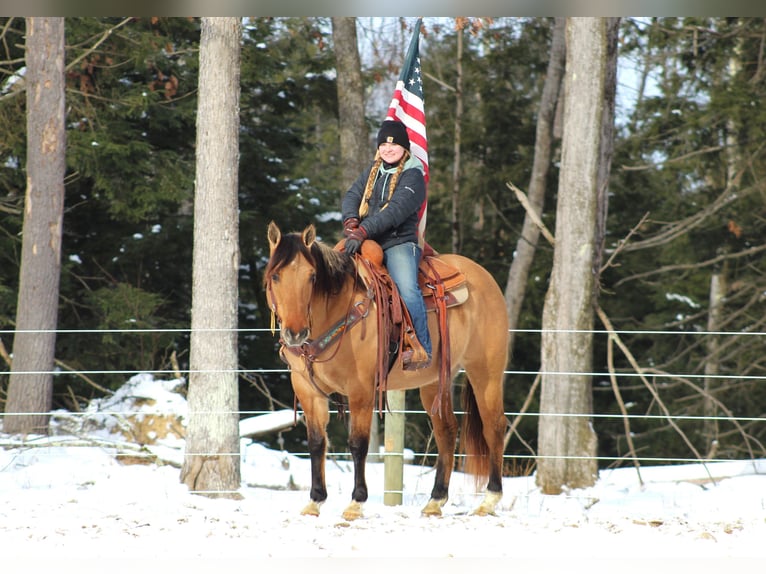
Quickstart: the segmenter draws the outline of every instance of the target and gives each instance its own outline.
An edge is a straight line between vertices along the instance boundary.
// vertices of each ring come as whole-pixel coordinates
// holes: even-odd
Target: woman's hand
[[[360,223],[358,218],[353,217],[345,220],[343,223],[344,228],[343,233],[345,237],[349,237],[349,234],[354,230],[358,228]]]
[[[363,227],[358,226],[352,229],[346,234],[346,230],[344,228],[344,233],[347,237],[345,242],[344,251],[350,256],[352,256],[359,252],[362,242],[367,238],[367,234]]]

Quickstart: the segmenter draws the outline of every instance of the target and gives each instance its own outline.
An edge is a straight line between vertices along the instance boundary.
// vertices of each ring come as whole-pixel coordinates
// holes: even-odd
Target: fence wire
[[[22,371],[0,370],[0,375],[43,375],[64,376],[125,375],[130,377],[141,374],[172,377],[214,373],[243,375],[290,374],[288,368],[189,369],[127,370],[85,370],[56,368],[49,371]],[[570,413],[553,413],[506,411],[504,416],[512,418],[522,417],[537,418],[543,417],[584,418],[598,420],[655,420],[766,423],[766,417],[674,414]],[[654,379],[669,379],[673,378],[754,381],[766,380],[766,375],[749,375],[616,372],[595,371],[589,372],[555,371],[506,370],[504,375],[533,378],[540,375],[571,376],[589,376],[598,379],[615,375],[623,379],[646,377]],[[97,441],[76,437],[69,441],[63,436],[15,438],[0,438],[0,448],[32,448],[42,444],[72,446],[99,446],[116,448],[115,456],[155,457],[155,453],[136,450],[122,442],[110,443],[101,439]],[[168,329],[137,329],[68,329],[0,330],[0,337],[24,333],[51,333],[73,335],[101,334],[140,334],[209,332],[265,333],[271,338],[271,328],[207,329],[176,328]],[[596,460],[607,463],[628,462],[636,461],[649,464],[731,462],[731,459],[715,458],[702,459],[693,457],[611,456],[599,455],[595,457],[561,456],[546,456],[531,454],[504,454],[504,460],[539,460],[547,458]],[[617,334],[623,336],[649,335],[726,336],[766,336],[764,332],[629,330],[570,330],[516,329],[516,334],[569,333],[590,333],[594,335],[606,335]],[[123,417],[135,414],[162,416],[173,416],[179,413],[157,409],[150,412],[128,413],[124,411],[66,412],[67,418],[107,416]],[[266,410],[238,411],[198,411],[185,413],[185,417],[196,415],[236,415],[240,417],[265,415],[274,412]],[[6,412],[0,415],[0,421],[4,417],[38,415],[56,417],[61,415],[61,411],[47,412]],[[425,410],[391,410],[390,413],[408,416],[428,416]],[[242,453],[190,453],[184,452],[182,456],[242,456]],[[432,459],[437,456],[435,452],[410,452],[415,459]],[[350,452],[327,452],[328,457],[339,460],[350,459]],[[309,452],[291,452],[292,456],[309,458]],[[386,456],[402,456],[397,454],[370,453],[382,460]],[[299,408],[295,414],[298,426],[303,413]],[[464,415],[464,411],[454,410],[457,416]],[[337,410],[330,409],[330,414],[338,414]],[[465,456],[456,452],[457,459]]]

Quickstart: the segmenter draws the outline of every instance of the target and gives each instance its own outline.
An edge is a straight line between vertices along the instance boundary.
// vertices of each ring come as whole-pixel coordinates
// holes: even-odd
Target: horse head
[[[293,233],[283,235],[275,223],[271,222],[268,228],[268,238],[270,250],[270,257],[264,276],[268,304],[273,314],[279,321],[281,338],[286,346],[300,346],[309,339],[311,330],[311,305],[316,279],[316,267],[311,247],[316,243],[316,231],[313,225],[307,226],[301,234]]]

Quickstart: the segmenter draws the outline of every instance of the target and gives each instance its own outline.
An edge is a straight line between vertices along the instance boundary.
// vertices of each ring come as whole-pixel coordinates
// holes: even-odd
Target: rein
[[[440,337],[440,353],[441,359],[440,363],[438,389],[431,408],[431,413],[442,416],[442,407],[445,397],[450,396],[445,394],[445,389],[449,389],[451,378],[451,348],[447,318],[447,298],[444,281],[429,258],[423,258],[431,273],[433,280],[426,283],[427,287],[431,289],[433,293]]]

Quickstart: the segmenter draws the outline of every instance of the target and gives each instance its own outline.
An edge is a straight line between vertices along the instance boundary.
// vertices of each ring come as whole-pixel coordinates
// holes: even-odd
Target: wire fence
[[[513,410],[504,413],[513,422],[522,418],[537,419],[544,417],[581,418],[596,421],[682,421],[766,425],[766,416],[714,415],[710,416],[679,413],[605,413],[601,412],[579,413],[550,413]],[[68,375],[94,376],[101,375],[124,375],[128,377],[144,373],[159,377],[187,377],[196,373],[235,374],[239,376],[268,375],[287,375],[290,371],[286,368],[252,368],[196,370],[185,369],[133,370],[90,370],[16,371],[15,374],[38,375],[51,373],[55,376]],[[122,335],[170,333],[191,334],[193,329],[179,328],[175,329],[112,329],[0,330],[0,338],[20,333],[51,333],[73,335],[102,334],[118,334]],[[713,378],[719,381],[733,380],[758,382],[766,379],[766,375],[750,374],[656,373],[627,371],[616,373],[620,379],[655,377],[695,380]],[[656,464],[702,462],[709,463],[730,461],[730,458],[702,458],[698,456],[678,457],[644,455],[631,456],[627,455],[619,456],[599,455],[595,457],[601,464],[617,464],[630,461],[637,461],[643,464]],[[615,331],[591,330],[592,335],[648,336],[685,335],[698,337],[706,335],[760,337],[766,334],[759,332],[629,330]],[[574,372],[545,372],[526,370],[505,370],[506,376],[532,379],[541,375],[570,376],[591,376],[594,380],[606,379],[616,374],[608,371]],[[46,442],[37,437],[15,438],[6,436],[0,443],[0,447],[13,448],[33,447]],[[221,411],[185,412],[185,417],[202,414],[236,415],[240,418],[264,415],[273,412],[268,410],[238,410],[229,412]],[[530,452],[503,455],[507,461],[532,461],[547,458],[575,459],[592,457],[564,456],[548,457]],[[95,412],[67,412],[66,417],[86,420],[95,416],[126,417],[125,411],[104,411]],[[141,453],[121,442],[114,442],[114,447],[128,452],[123,456],[156,456],[148,452]],[[409,419],[428,416],[424,410],[405,409],[391,411],[395,414],[403,414]],[[241,334],[267,334],[272,344],[271,330],[267,328],[243,328],[233,330]],[[410,452],[414,460],[433,460],[437,453],[430,450]],[[3,416],[51,415],[54,421],[62,414],[58,411],[53,413],[5,412]],[[351,459],[347,451],[330,451],[327,456],[337,459]],[[542,329],[518,329],[517,334],[542,335]],[[172,416],[178,413],[159,410],[151,411],[154,416]],[[88,444],[86,437],[76,437],[67,444]],[[223,332],[231,329],[195,329],[196,332]],[[548,332],[567,333],[583,333],[579,330],[557,330]],[[309,457],[308,452],[290,452],[296,457]],[[294,415],[299,425],[303,413],[299,408]],[[184,453],[184,455],[222,455],[217,453]],[[0,376],[11,376],[12,370],[0,370]],[[376,456],[385,457],[386,453],[372,453]],[[458,417],[465,413],[456,409]],[[227,453],[239,457],[242,453]],[[109,444],[101,439],[100,445]],[[339,412],[331,408],[332,415]]]

